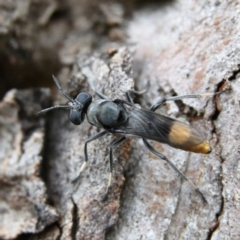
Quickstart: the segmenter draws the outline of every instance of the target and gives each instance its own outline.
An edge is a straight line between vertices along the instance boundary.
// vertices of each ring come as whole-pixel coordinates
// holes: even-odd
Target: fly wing
[[[209,144],[204,141],[204,137],[197,130],[186,124],[171,118],[156,113],[149,110],[132,106],[123,103],[123,107],[128,115],[128,121],[122,124],[115,129],[117,133],[125,134],[123,135],[128,136],[136,136],[156,141],[167,144],[175,148],[183,149],[183,150],[196,152],[203,153],[209,153],[211,149],[210,148]]]

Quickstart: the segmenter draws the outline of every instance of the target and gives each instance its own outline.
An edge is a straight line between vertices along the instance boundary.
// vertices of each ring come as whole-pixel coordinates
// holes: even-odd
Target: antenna
[[[54,81],[62,95],[63,95],[69,100],[72,102],[74,102],[74,101],[62,88],[59,83],[58,79],[53,75],[52,76],[52,77]]]
[[[71,106],[67,105],[57,105],[53,106],[49,108],[44,109],[38,112],[38,114],[39,114],[50,111],[57,108],[71,108]]]
[[[53,75],[52,76],[52,77],[54,81],[62,95],[64,95],[69,101],[73,103],[74,101],[62,88],[59,83],[58,79]],[[44,109],[38,112],[38,114],[39,114],[50,111],[54,109],[61,108],[66,108],[70,109],[72,107],[69,105],[57,105],[53,106],[49,108]]]

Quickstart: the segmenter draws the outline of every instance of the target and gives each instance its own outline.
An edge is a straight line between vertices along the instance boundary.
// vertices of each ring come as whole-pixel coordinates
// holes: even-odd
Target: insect
[[[109,133],[121,135],[123,136],[112,143],[109,147],[109,161],[110,165],[109,172],[109,177],[106,195],[107,196],[112,181],[113,159],[113,150],[128,138],[134,136],[142,138],[145,145],[150,152],[164,160],[185,180],[189,182],[192,186],[200,195],[205,203],[206,200],[203,194],[197,186],[189,179],[165,156],[154,149],[147,140],[152,140],[170,145],[172,147],[192,152],[207,154],[211,152],[211,147],[205,140],[201,133],[189,125],[157,113],[155,113],[156,109],[162,106],[165,102],[179,100],[187,98],[198,98],[206,96],[213,96],[222,92],[213,93],[197,94],[170,97],[160,100],[153,104],[149,110],[140,107],[134,104],[130,94],[141,94],[143,93],[131,90],[126,92],[126,100],[119,99],[111,100],[99,92],[95,91],[95,92],[99,99],[93,101],[92,96],[86,92],[79,93],[75,99],[72,99],[61,87],[57,78],[53,75],[53,79],[59,90],[69,101],[68,105],[57,105],[40,111],[39,113],[47,112],[54,109],[61,108],[65,108],[70,110],[69,118],[72,123],[79,126],[84,120],[86,116],[89,123],[104,130],[91,137],[85,142],[84,150],[85,160],[80,169],[78,177],[72,182],[79,183],[80,176],[87,164],[88,160],[87,144]]]

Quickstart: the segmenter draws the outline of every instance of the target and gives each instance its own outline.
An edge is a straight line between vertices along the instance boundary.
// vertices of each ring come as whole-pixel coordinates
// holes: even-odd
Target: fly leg
[[[194,188],[196,192],[198,192],[204,202],[207,203],[207,201],[200,189],[189,179],[169,160],[162,154],[158,152],[151,146],[147,140],[143,138],[143,142],[150,152],[162,159],[166,161],[174,170],[176,172],[185,180],[189,182],[190,185]],[[209,96],[213,96],[222,93],[223,91],[219,92],[213,93],[195,94],[187,95],[171,97],[160,100],[151,106],[150,110],[153,111],[160,107],[167,101],[172,101],[179,100],[187,98],[199,98]]]
[[[195,98],[210,97],[220,94],[225,91],[219,91],[221,92],[211,93],[195,94],[191,94],[187,95],[177,96],[166,98],[161,99],[151,106],[150,110],[153,111],[154,111],[158,108],[162,106],[165,102],[169,101],[173,101],[185,99],[190,98]]]
[[[147,92],[149,90],[147,89],[141,91],[129,90],[126,92],[126,96],[128,101],[129,102],[134,104],[134,102],[130,95],[131,93],[135,95],[139,96]]]
[[[110,186],[111,188],[112,178],[113,162],[113,149],[114,149],[119,145],[126,140],[126,137],[123,137],[118,140],[114,141],[109,147],[109,164],[110,162],[109,175],[108,184],[106,193],[102,200],[102,201],[106,201],[108,196],[109,190]]]
[[[130,93],[131,94],[133,94],[139,96],[147,92],[149,89],[150,84],[148,80],[147,88],[141,91],[132,90],[128,90],[126,93],[126,95],[127,101],[133,104],[134,104],[133,98],[132,100]]]
[[[152,153],[158,157],[164,160],[171,166],[173,170],[179,174],[184,180],[189,182],[189,184],[193,187],[196,192],[198,192],[202,199],[204,203],[207,203],[207,201],[203,194],[197,186],[188,178],[176,167],[173,163],[162,154],[158,152],[151,146],[147,140],[143,138],[143,141],[145,145],[151,153]]]
[[[95,94],[102,99],[104,99],[108,100],[110,99],[103,94],[97,91],[95,91]]]
[[[78,177],[73,180],[72,182],[73,184],[77,184],[76,187],[77,189],[80,183],[80,178],[81,174],[85,168],[87,164],[88,158],[87,149],[87,145],[88,143],[97,139],[105,135],[106,133],[107,135],[107,131],[101,131],[100,133],[96,134],[96,135],[89,138],[85,143],[84,148],[85,160],[80,169]]]

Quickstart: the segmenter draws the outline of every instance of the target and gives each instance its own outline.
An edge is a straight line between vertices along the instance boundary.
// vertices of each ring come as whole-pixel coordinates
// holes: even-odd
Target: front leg
[[[131,94],[133,94],[139,96],[143,95],[145,93],[149,90],[150,85],[149,81],[148,81],[146,89],[140,91],[132,90],[128,90],[126,93],[126,95],[127,101],[133,104],[134,104],[134,102],[132,98],[131,99]]]
[[[114,149],[119,145],[126,140],[126,137],[123,137],[118,140],[114,141],[109,147],[109,161],[110,165],[109,172],[109,176],[107,190],[105,196],[104,196],[102,201],[106,201],[107,199],[107,197],[109,192],[109,188],[111,187],[112,182],[112,178],[113,162],[113,149]]]
[[[85,142],[84,149],[85,160],[80,169],[78,177],[75,178],[72,182],[73,184],[77,184],[77,189],[80,183],[80,176],[83,171],[85,168],[87,164],[88,160],[87,145],[88,143],[97,139],[103,136],[108,133],[108,132],[104,130],[105,131],[102,131],[94,136],[91,137]]]

